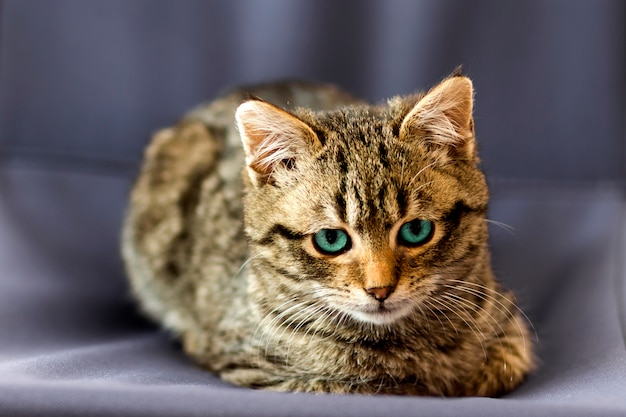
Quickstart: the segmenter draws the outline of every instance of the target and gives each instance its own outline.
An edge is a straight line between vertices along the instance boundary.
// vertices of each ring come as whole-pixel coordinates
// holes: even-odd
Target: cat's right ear
[[[443,160],[460,158],[475,161],[477,157],[475,148],[474,131],[474,125],[472,116],[473,102],[473,88],[471,80],[457,72],[446,79],[425,94],[405,117],[400,128],[400,137],[407,141],[418,139],[429,147],[433,153]]]
[[[309,126],[293,115],[269,103],[259,100],[250,100],[241,104],[237,109],[235,116],[246,157],[247,171],[251,181],[257,187],[266,184],[274,184],[288,178],[297,165],[299,160],[322,146],[317,136]]]

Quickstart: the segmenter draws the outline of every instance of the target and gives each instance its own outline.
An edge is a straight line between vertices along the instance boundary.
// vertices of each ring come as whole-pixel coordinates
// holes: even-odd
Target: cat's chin
[[[408,315],[413,309],[408,305],[396,307],[387,307],[383,305],[373,308],[355,309],[350,311],[351,316],[358,321],[376,325],[389,325]]]

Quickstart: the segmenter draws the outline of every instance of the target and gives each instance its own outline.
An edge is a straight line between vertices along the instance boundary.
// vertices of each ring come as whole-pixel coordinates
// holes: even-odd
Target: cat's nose
[[[383,287],[368,288],[367,287],[366,292],[377,300],[381,302],[387,299],[394,290],[395,288],[392,286],[385,286]]]

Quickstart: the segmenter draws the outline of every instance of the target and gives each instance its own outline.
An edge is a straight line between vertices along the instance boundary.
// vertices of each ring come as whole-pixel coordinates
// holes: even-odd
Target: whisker
[[[460,280],[453,279],[455,280],[449,280],[449,282],[454,282],[468,285],[472,285],[480,289],[488,291],[501,297],[506,298],[501,293],[494,289],[488,287],[482,284]],[[538,334],[533,324],[529,318],[519,306],[515,302],[511,302],[512,306],[520,313],[531,327],[535,336],[535,339],[538,343],[539,339]],[[484,293],[479,291],[479,293],[491,298],[495,302],[503,308],[504,308],[510,317],[514,317],[514,315],[508,307],[495,297],[493,295]],[[524,339],[523,335],[524,333],[521,325],[517,321],[517,326],[520,333]],[[527,349],[524,343],[524,351]]]
[[[263,344],[263,340],[266,340],[264,351],[266,361],[269,348],[269,345],[275,332],[275,325],[284,318],[292,313],[292,311],[301,308],[306,307],[306,302],[298,302],[273,317],[272,314],[278,311],[280,307],[294,301],[290,300],[273,309],[270,314],[266,315],[257,326],[257,329],[261,327],[261,323],[271,318],[267,325],[263,326],[263,330],[259,339],[258,338],[259,348]],[[257,354],[260,356],[260,349]],[[258,331],[255,331],[255,336]],[[256,358],[260,360],[260,357]]]
[[[339,316],[339,318],[340,319],[336,320],[335,330],[333,333],[335,334],[339,332],[339,327],[348,316],[348,314],[342,311],[338,310],[337,311],[336,316]]]
[[[263,326],[266,321],[270,320],[267,327],[273,326],[274,322],[281,319],[283,315],[287,314],[293,309],[297,308],[302,305],[302,302],[298,302],[292,299],[289,299],[277,307],[276,307],[262,318],[257,324],[254,332],[251,338],[254,341],[258,332]],[[289,304],[295,302],[295,304],[285,310],[281,311],[277,316],[273,316],[274,313],[278,313],[283,307]],[[259,339],[262,340],[263,338],[263,333]]]
[[[305,304],[298,312],[282,323],[281,322],[282,331],[275,340],[281,341],[283,337],[286,332],[294,323],[299,323],[295,327],[299,328],[306,323],[307,319],[311,317],[319,307],[317,304]]]
[[[454,330],[456,335],[460,334],[459,333],[458,330],[456,326],[451,320],[445,312],[440,309],[429,300],[424,300],[424,301],[427,307],[431,307],[429,309],[432,313],[432,309],[437,310],[439,310],[449,322]],[[443,322],[439,319],[437,314],[435,313],[437,312],[433,312],[433,313],[439,320],[443,328]]]
[[[487,355],[483,340],[481,340],[481,335],[484,340],[484,336],[478,327],[474,327],[461,315],[459,310],[453,307],[457,306],[453,303],[449,303],[445,301],[440,298],[437,298],[437,302],[443,305],[463,321],[466,325],[473,333],[480,344],[483,351],[484,357],[486,361]],[[464,308],[463,310],[467,315],[467,312]],[[477,324],[473,323],[475,326]]]
[[[281,308],[290,303],[295,301],[290,299],[286,301],[274,309],[263,317],[256,325],[253,333],[250,339],[250,343],[254,343],[253,342],[256,338],[258,332],[264,325],[267,320],[273,320],[277,318],[271,315],[278,312]],[[261,336],[260,340],[262,340],[264,336],[263,337],[264,331]]]
[[[519,321],[511,310],[499,300],[492,295],[484,293],[472,288],[468,288],[458,284],[457,289],[464,291],[495,303],[494,306],[499,312],[507,317],[509,321],[514,320],[515,324],[518,334],[522,340],[523,351],[526,352],[526,338],[525,333]],[[516,310],[521,311],[515,304]],[[534,330],[532,323],[529,322]],[[500,294],[497,291],[496,294]]]
[[[457,300],[458,302],[473,308],[480,314],[485,313],[490,320],[487,320],[487,324],[491,329],[492,333],[496,336],[500,345],[501,349],[504,349],[501,338],[495,328],[491,323],[494,321],[499,328],[502,335],[506,333],[500,322],[493,317],[486,309],[470,300],[465,299],[455,294],[447,293],[446,296],[449,296]],[[512,349],[509,343],[509,351],[512,355]]]
[[[485,219],[486,222],[495,225],[508,232],[512,235],[515,235],[515,228],[512,226],[502,222],[489,219]]]
[[[285,344],[286,348],[287,346],[286,353],[286,360],[288,363],[288,360],[291,348],[291,344],[294,336],[306,323],[310,318],[316,315],[325,308],[322,304],[315,306],[312,311],[311,309],[306,316],[301,319],[297,326],[293,328]],[[309,330],[307,329],[303,337],[305,337]],[[314,324],[319,320],[319,316],[313,323]]]
[[[414,187],[415,183],[419,181],[419,178],[422,173],[429,168],[437,164],[437,160],[421,168],[414,176],[409,179],[407,187],[410,189]],[[431,184],[436,181],[432,180],[434,181],[429,181],[421,184],[414,190],[413,191],[414,194],[423,188]]]
[[[402,160],[401,169],[400,178],[400,182],[398,183],[403,184],[404,182],[404,172],[406,160],[406,158],[403,158]]]
[[[431,180],[433,181],[429,181],[421,184],[415,189],[411,191],[414,193],[416,193],[418,192],[424,188],[438,181],[434,180]],[[411,181],[410,187],[412,187],[412,183]]]
[[[303,336],[304,339],[308,337],[308,341],[306,351],[310,350],[310,345],[317,335],[317,334],[322,328],[326,328],[339,316],[344,314],[340,311],[326,309],[320,317],[318,317],[306,331]],[[335,375],[335,370],[324,378],[328,381],[336,380]],[[315,329],[313,333],[311,335],[311,330]],[[326,336],[322,339],[327,338],[332,336]],[[336,327],[337,330],[338,323]]]
[[[421,305],[417,304],[416,306],[418,311],[423,319],[426,323],[428,327],[428,332],[431,333],[433,332],[431,327],[430,320],[428,320],[428,317],[424,311]],[[435,315],[432,311],[432,310],[428,309],[431,313],[431,314]],[[442,328],[445,334],[445,328],[443,328],[443,324],[440,322],[442,324]],[[423,307],[427,308],[429,307],[425,306]],[[437,319],[439,320],[438,316]]]
[[[440,161],[435,161],[423,167],[415,174],[411,180],[410,184],[412,184],[412,182],[426,170],[431,167],[438,164],[439,162]]]
[[[245,260],[235,274],[234,273],[233,279],[237,278],[241,273],[250,263],[253,260],[260,257],[262,255],[260,254],[256,254],[256,255],[249,257]]]
[[[304,335],[309,338],[309,346],[311,341],[315,338],[318,332],[327,324],[325,320],[329,319],[332,315],[334,313],[328,310],[325,310],[322,315],[317,318],[307,330]],[[310,332],[313,331],[313,333]]]

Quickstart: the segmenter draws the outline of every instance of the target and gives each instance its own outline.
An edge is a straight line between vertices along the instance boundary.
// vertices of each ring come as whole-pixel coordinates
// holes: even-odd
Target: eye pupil
[[[432,238],[434,228],[432,221],[416,219],[401,226],[398,236],[398,242],[402,245],[409,247],[416,247],[426,243]]]
[[[407,224],[411,234],[415,235],[419,235],[422,229],[421,224],[417,222],[411,222]]]
[[[322,229],[313,236],[313,242],[316,249],[321,253],[327,255],[338,255],[347,251],[351,248],[351,242],[350,238],[346,232],[340,229]]]
[[[333,245],[337,240],[337,235],[338,235],[336,230],[327,230],[325,234],[325,236],[326,240],[329,245]]]

